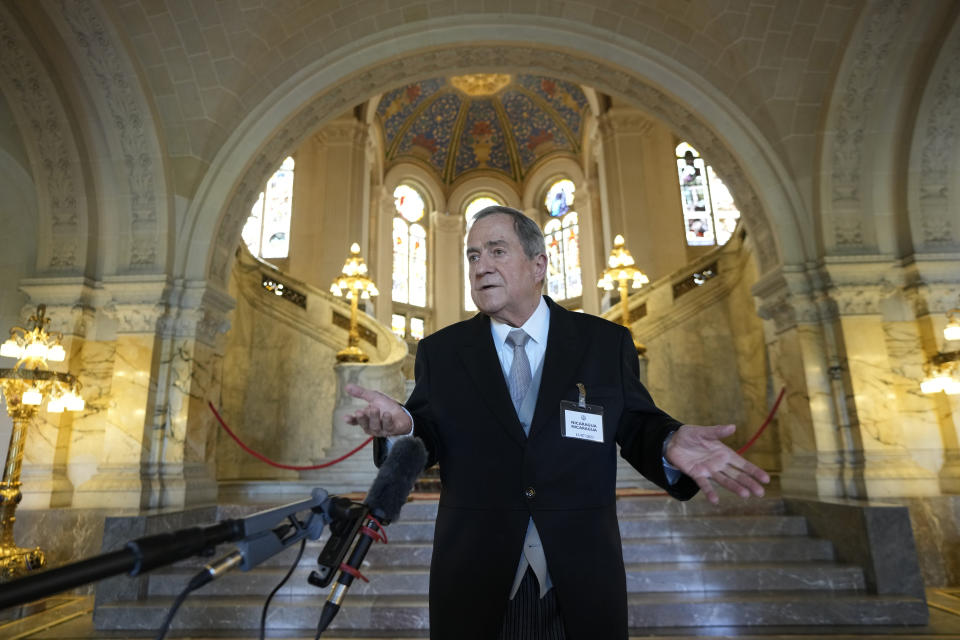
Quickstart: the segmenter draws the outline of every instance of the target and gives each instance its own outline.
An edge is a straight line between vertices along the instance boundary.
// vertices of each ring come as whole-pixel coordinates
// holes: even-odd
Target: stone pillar
[[[291,221],[291,237],[289,271],[291,275],[323,290],[328,290],[331,282],[339,275],[352,243],[360,243],[363,256],[369,257],[368,247],[364,246],[368,205],[366,197],[368,179],[365,147],[368,128],[350,114],[328,123],[298,150],[294,187],[294,209]],[[389,290],[389,285],[378,281],[378,288]]]
[[[758,302],[758,313],[764,320],[765,338],[770,359],[774,388],[786,387],[785,398],[776,418],[782,444],[782,465],[781,486],[784,494],[826,497],[841,497],[847,494],[843,480],[843,459],[842,432],[846,421],[843,403],[838,403],[835,388],[840,382],[832,373],[839,371],[836,358],[830,359],[827,343],[830,337],[820,323],[820,312],[806,274],[798,270],[782,269],[762,277],[751,289]]]
[[[393,253],[392,220],[396,211],[392,195],[383,184],[371,191],[370,205],[372,222],[371,227],[375,229],[376,244],[371,245],[371,274],[381,294],[375,300],[376,312],[375,316],[378,322],[388,327],[391,327],[392,309]]]
[[[674,156],[673,135],[664,127],[655,123],[635,108],[616,106],[599,118],[604,159],[603,163],[611,238],[603,238],[612,245],[612,235],[624,234],[627,247],[635,258],[638,267],[654,280],[684,266],[687,261],[679,191],[675,169],[672,165]]]
[[[431,219],[434,237],[434,255],[431,261],[431,276],[433,280],[435,330],[460,321],[463,305],[462,289],[463,285],[463,217],[439,212],[434,212]]]
[[[74,473],[79,477],[88,476],[76,486],[73,507],[86,508],[108,507],[136,509],[147,505],[143,462],[144,448],[149,440],[149,418],[147,409],[154,391],[153,374],[158,322],[164,311],[163,299],[168,285],[163,275],[154,278],[116,277],[103,284],[103,289],[109,296],[109,302],[103,310],[104,319],[101,323],[100,340],[86,342],[85,370],[88,376],[97,380],[106,395],[101,397],[101,404],[93,422],[96,426],[92,431],[98,435],[93,442],[85,442],[83,437],[76,437],[76,445],[70,455]],[[84,458],[94,452],[96,463],[92,475]],[[98,451],[90,451],[91,446],[98,446]]]
[[[579,186],[577,190],[576,209],[578,213],[578,222],[579,226],[582,293],[582,307],[587,313],[600,314],[600,289],[595,285],[599,279],[598,265],[605,261],[605,256],[596,254],[597,243],[593,240],[602,232],[597,222],[598,217],[594,215],[593,207],[597,199],[594,195],[596,187],[596,180],[587,180],[585,184]]]
[[[150,437],[144,445],[144,475],[147,480],[145,506],[178,508],[215,501],[217,496],[214,461],[217,424],[207,402],[217,400],[220,392],[224,346],[223,337],[228,328],[227,314],[233,307],[233,299],[204,282],[177,281],[169,290],[166,313],[160,321],[152,377],[157,387],[146,410]]]
[[[29,329],[26,320],[36,309],[37,304],[47,304],[48,330],[51,334],[62,333],[67,359],[62,363],[50,363],[51,369],[69,372],[76,376],[82,386],[81,395],[86,401],[85,411],[78,413],[49,414],[43,408],[27,429],[21,478],[23,498],[21,509],[41,509],[70,506],[73,500],[74,487],[95,473],[102,447],[103,431],[102,415],[109,401],[113,351],[111,345],[98,339],[101,331],[106,295],[90,281],[80,278],[44,278],[21,281],[21,288],[28,294],[29,302],[22,311],[20,326]]]

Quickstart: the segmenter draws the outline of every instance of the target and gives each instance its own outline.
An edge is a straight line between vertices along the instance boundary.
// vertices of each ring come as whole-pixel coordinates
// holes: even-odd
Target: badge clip
[[[582,408],[586,408],[585,395],[585,387],[583,383],[577,382],[576,387],[578,388],[579,394],[578,403],[578,407]]]

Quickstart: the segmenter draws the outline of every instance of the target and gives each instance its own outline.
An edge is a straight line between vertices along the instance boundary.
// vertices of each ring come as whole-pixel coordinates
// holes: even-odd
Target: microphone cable
[[[189,594],[211,581],[208,573],[202,572],[193,577],[183,590],[176,597],[158,631],[157,640],[164,640],[164,639],[177,612]],[[269,594],[262,609],[259,628],[260,640],[264,640],[266,619],[269,606],[273,598],[289,579],[298,566],[304,552],[307,541],[305,537],[301,541],[298,552],[292,564],[285,575]]]
[[[304,552],[307,541],[305,537],[301,542],[297,555],[286,574],[271,592],[268,596],[263,607],[260,620],[259,636],[260,640],[264,640],[265,636],[265,627],[267,614],[270,603],[275,595],[284,585],[298,566]]]
[[[163,640],[165,637],[175,615],[179,608],[185,600],[188,595],[197,588],[191,581],[178,595],[169,609],[165,618],[158,631],[157,640]]]

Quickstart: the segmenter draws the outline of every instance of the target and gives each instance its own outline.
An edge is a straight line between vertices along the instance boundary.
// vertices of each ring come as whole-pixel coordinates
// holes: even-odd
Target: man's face
[[[540,254],[532,259],[527,257],[514,228],[513,219],[507,214],[492,214],[481,219],[472,226],[467,239],[467,253],[472,299],[480,311],[502,322],[515,326],[523,325],[539,304],[541,286],[546,268],[546,255]]]

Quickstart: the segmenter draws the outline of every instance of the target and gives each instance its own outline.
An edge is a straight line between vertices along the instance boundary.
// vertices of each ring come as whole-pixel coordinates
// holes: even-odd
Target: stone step
[[[731,539],[687,537],[623,539],[622,544],[625,564],[675,562],[766,562],[772,559],[782,562],[828,562],[834,560],[834,548],[828,540],[797,536],[747,536]],[[370,549],[364,564],[376,567],[429,567],[432,554],[432,543],[427,541],[419,542],[391,541],[388,545],[375,544]],[[295,555],[293,548],[264,561],[262,567],[289,567]],[[323,546],[323,541],[308,542],[301,565],[312,567]],[[193,567],[205,564],[204,560],[190,559],[173,566]]]
[[[802,516],[745,515],[741,516],[710,516],[694,518],[673,518],[626,516],[620,519],[621,538],[704,537],[715,536],[725,538],[751,536],[806,536],[808,532],[806,521]],[[433,539],[434,525],[433,520],[402,520],[387,526],[386,531],[390,541],[429,541]]]
[[[918,599],[838,591],[829,593],[781,592],[766,594],[730,592],[704,592],[632,594],[628,596],[629,626],[635,628],[672,627],[820,625],[896,625],[925,624],[927,617],[926,603]],[[379,629],[404,630],[426,629],[428,625],[427,599],[423,596],[367,596],[350,593],[329,629],[364,631]],[[174,619],[172,629],[189,629],[194,631],[254,629],[258,628],[263,596],[237,597],[188,599]],[[172,598],[154,598],[139,604],[122,603],[99,606],[93,615],[96,629],[155,631],[172,602]],[[268,615],[268,629],[279,631],[315,629],[324,597],[319,595],[311,597],[295,596],[274,599]]]
[[[646,497],[620,497],[616,502],[618,516],[674,517],[679,516],[704,516],[781,515],[786,513],[785,503],[779,498],[769,498],[741,500],[727,493],[719,505],[714,505],[699,495],[691,500],[683,502],[675,500],[667,496],[650,494]],[[397,522],[435,519],[438,506],[437,500],[413,500],[406,503],[402,508]],[[249,508],[250,513],[258,509]]]
[[[767,563],[706,565],[699,563],[652,563],[626,566],[628,593],[676,591],[680,592],[732,590],[736,591],[823,590],[863,591],[865,587],[862,569],[854,566],[806,562],[793,564],[771,564]],[[429,582],[429,570],[424,568],[373,569],[364,567],[363,572],[371,582],[354,581],[350,594],[381,595],[427,594]],[[267,594],[279,583],[287,569],[259,569],[249,572],[231,572],[219,578],[191,596],[195,598],[206,597]],[[172,597],[178,594],[194,573],[193,569],[155,570],[149,578],[148,597]],[[311,569],[302,565],[291,576],[286,585],[278,592],[278,596],[326,596],[330,588],[319,589],[306,582]]]

